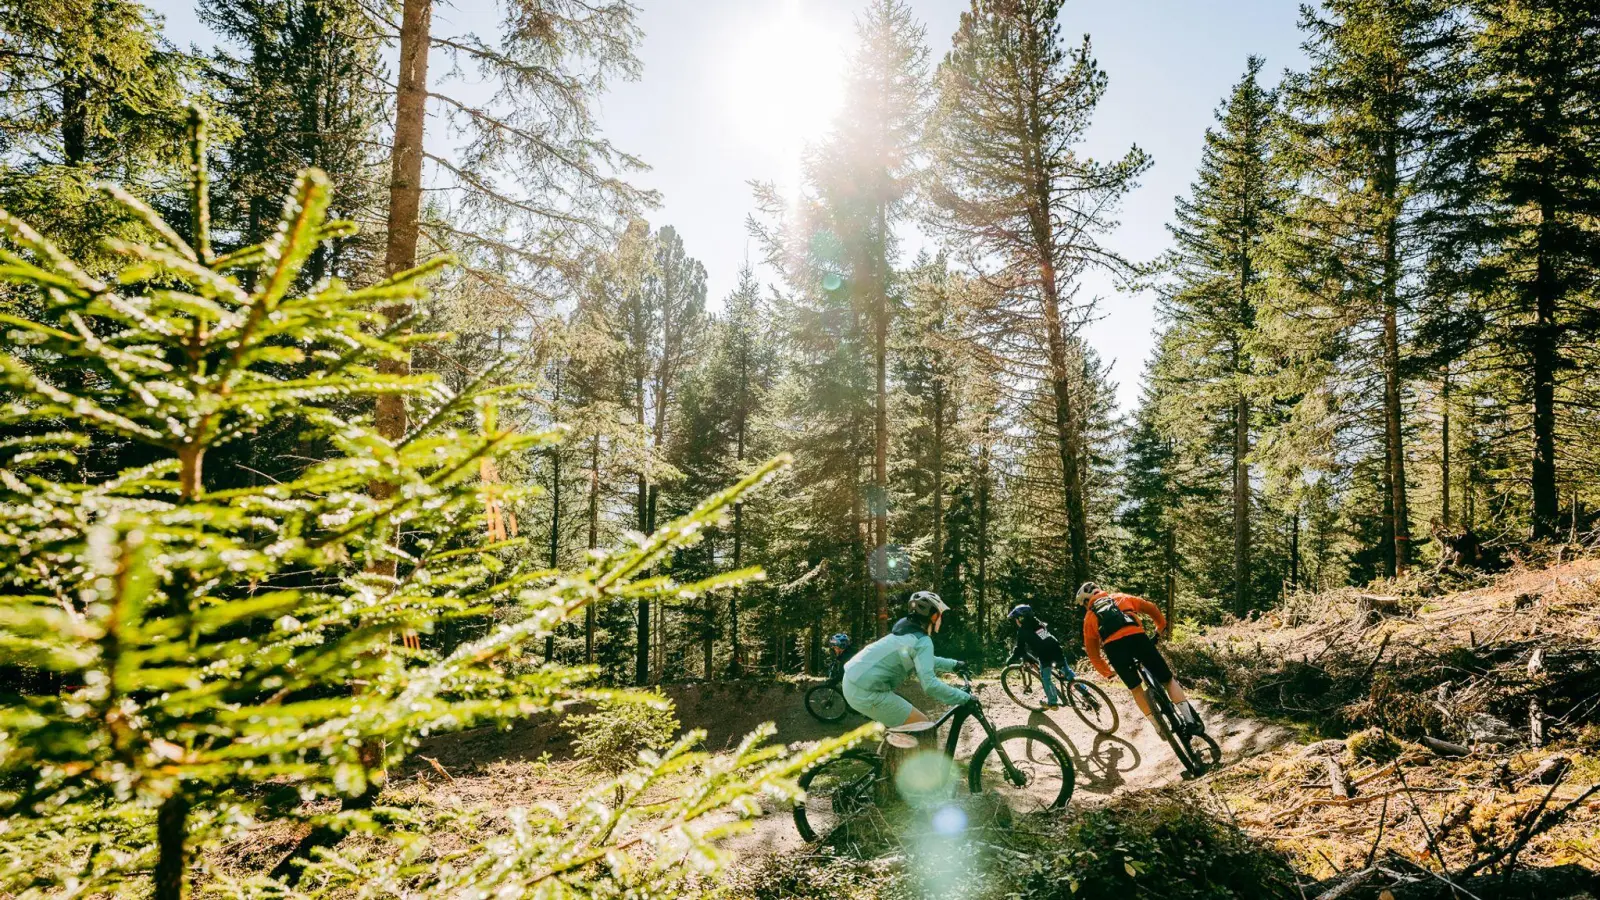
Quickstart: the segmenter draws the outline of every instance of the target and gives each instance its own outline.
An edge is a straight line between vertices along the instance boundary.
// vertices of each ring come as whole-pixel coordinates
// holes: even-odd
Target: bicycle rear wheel
[[[808,712],[821,721],[831,723],[841,721],[850,710],[849,706],[839,687],[832,683],[824,683],[808,690],[805,696],[805,705]]]
[[[803,773],[796,783],[805,793],[803,798],[794,808],[793,813],[796,826],[801,838],[809,843],[825,839],[837,829],[846,826],[875,807],[874,793],[880,780],[881,762],[877,756],[862,751],[851,751],[827,761]]]
[[[1020,813],[1035,812],[1063,807],[1068,801],[1075,787],[1075,771],[1071,758],[1058,739],[1044,731],[1024,726],[1014,726],[997,730],[977,748],[968,766],[969,789],[973,794],[988,791],[1003,799],[1012,811]]]
[[[1099,686],[1077,678],[1066,683],[1066,693],[1069,702],[1079,717],[1092,729],[1103,734],[1110,734],[1116,731],[1119,723],[1119,713],[1109,696]]]
[[[1045,698],[1041,690],[1036,691],[1034,674],[1025,664],[1013,664],[1006,667],[1001,674],[1001,684],[1004,691],[1011,700],[1019,706],[1032,711],[1040,711],[1044,709]]]

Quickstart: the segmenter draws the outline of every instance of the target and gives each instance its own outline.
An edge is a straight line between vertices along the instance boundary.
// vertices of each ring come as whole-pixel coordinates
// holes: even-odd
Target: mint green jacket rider
[[[925,693],[936,702],[949,706],[962,705],[971,699],[969,694],[938,679],[938,673],[953,672],[959,664],[957,660],[935,657],[932,638],[912,621],[901,619],[890,634],[868,645],[845,664],[842,688],[846,698],[856,710],[890,727],[903,725],[913,709],[912,705],[894,692],[914,671]]]

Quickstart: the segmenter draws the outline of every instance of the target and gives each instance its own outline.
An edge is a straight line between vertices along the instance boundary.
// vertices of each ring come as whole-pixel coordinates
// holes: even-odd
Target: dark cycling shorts
[[[1138,687],[1141,683],[1138,667],[1141,662],[1148,668],[1158,684],[1162,686],[1173,679],[1172,671],[1154,644],[1146,634],[1132,634],[1103,645],[1103,650],[1108,661],[1125,685],[1130,689]]]

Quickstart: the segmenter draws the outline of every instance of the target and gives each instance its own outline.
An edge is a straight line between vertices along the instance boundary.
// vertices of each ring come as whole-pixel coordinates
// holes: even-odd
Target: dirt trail
[[[1047,731],[1061,740],[1074,761],[1076,782],[1072,805],[1103,803],[1120,794],[1164,786],[1182,781],[1183,769],[1171,749],[1136,709],[1128,692],[1119,685],[1103,684],[1118,706],[1120,723],[1115,734],[1103,735],[1092,730],[1068,708],[1040,713],[1020,708],[1005,695],[996,681],[986,679],[975,685],[991,722],[998,728],[1025,724]],[[1257,721],[1226,716],[1220,710],[1208,709],[1202,701],[1201,708],[1209,731],[1223,747],[1224,765],[1280,747],[1294,739],[1290,730]],[[782,853],[802,846],[787,810],[773,810],[755,821],[752,831],[732,841],[731,848],[742,855]],[[778,740],[812,740],[824,734],[838,734],[865,722],[854,714],[828,730],[800,710],[805,719],[788,735],[780,722]],[[984,736],[979,726],[969,721],[958,748],[958,760],[965,762]],[[936,708],[913,682],[902,687],[905,696],[924,711]]]
[[[1043,729],[1060,738],[1075,764],[1076,784],[1072,804],[1102,803],[1121,793],[1149,789],[1180,781],[1183,770],[1169,747],[1136,710],[1127,691],[1116,685],[1104,685],[1119,707],[1120,726],[1114,735],[1100,735],[1089,728],[1069,709],[1034,713],[1015,705],[992,679],[978,682],[978,694],[995,727],[1025,724]],[[802,702],[807,684],[734,682],[705,685],[666,685],[661,690],[675,702],[684,730],[705,729],[708,749],[728,749],[759,724],[770,720],[777,728],[776,740],[793,746],[844,733],[866,721],[854,714],[834,726],[819,722],[806,713]],[[428,740],[419,751],[457,774],[468,774],[496,762],[540,759],[546,753],[555,761],[571,759],[570,739],[560,720],[549,716],[505,731],[485,729]],[[1281,746],[1293,738],[1288,730],[1247,719],[1232,718],[1202,705],[1209,731],[1223,746],[1225,765]],[[787,809],[771,809],[754,821],[751,831],[735,839],[729,848],[744,856],[774,854],[798,849],[801,844]],[[965,762],[983,736],[976,723],[967,723],[957,756]],[[912,681],[902,688],[906,697],[924,711],[936,708]]]

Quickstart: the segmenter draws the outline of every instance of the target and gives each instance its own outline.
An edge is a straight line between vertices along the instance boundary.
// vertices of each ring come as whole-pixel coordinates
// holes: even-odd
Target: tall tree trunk
[[[646,685],[649,681],[650,647],[650,605],[648,600],[642,598],[637,601],[635,674],[635,685]],[[641,470],[637,479],[636,517],[638,531],[648,535],[648,485],[646,477]],[[641,369],[635,377],[636,399],[636,421],[642,432],[645,420],[644,373]]]
[[[1559,361],[1558,333],[1556,319],[1557,283],[1549,252],[1553,215],[1549,201],[1541,200],[1538,245],[1534,286],[1535,320],[1530,337],[1533,450],[1531,466],[1532,510],[1532,536],[1534,540],[1554,540],[1557,535],[1560,514],[1557,486],[1556,453],[1555,379]]]
[[[1294,511],[1291,529],[1290,556],[1290,585],[1292,590],[1298,591],[1300,584],[1300,530],[1301,508],[1298,501]]]
[[[977,571],[977,601],[980,647],[986,651],[989,637],[989,619],[987,581],[990,484],[990,465],[987,432],[990,426],[986,421],[985,428],[986,434],[984,446],[980,449],[978,495]]]
[[[873,553],[881,562],[882,570],[875,575],[878,631],[879,636],[886,634],[889,626],[888,595],[888,582],[891,577],[887,518],[889,499],[887,487],[888,426],[887,403],[887,337],[889,321],[885,286],[881,282],[881,272],[875,272],[873,304],[875,395],[873,477]]]
[[[1233,454],[1234,596],[1234,614],[1242,618],[1249,611],[1251,602],[1250,545],[1250,490],[1248,460],[1250,449],[1250,406],[1248,398],[1242,393],[1236,399]]]
[[[943,553],[943,486],[944,474],[943,449],[945,437],[944,430],[944,393],[941,381],[936,379],[934,389],[933,504],[933,533],[932,537],[933,583],[938,591],[943,591],[944,564]]]
[[[1450,528],[1452,519],[1451,500],[1451,479],[1450,436],[1451,415],[1450,399],[1451,377],[1447,367],[1442,378],[1441,401],[1442,422],[1441,427],[1441,523],[1444,528]]]
[[[1054,262],[1047,257],[1040,257],[1040,284],[1049,359],[1050,373],[1055,403],[1055,420],[1057,444],[1063,477],[1063,499],[1067,517],[1070,591],[1089,579],[1086,514],[1079,456],[1079,430],[1072,399],[1072,374],[1068,368],[1066,339],[1059,302]],[[1042,246],[1041,253],[1048,253],[1048,246]]]
[[[1176,623],[1176,586],[1177,574],[1176,551],[1176,530],[1168,527],[1165,534],[1164,559],[1164,588],[1166,596],[1166,613],[1169,623],[1169,629]]]
[[[588,504],[588,548],[592,551],[598,548],[598,496],[600,488],[600,438],[598,432],[592,437],[591,450],[590,481]],[[595,656],[596,612],[593,603],[585,604],[585,664],[593,665]]]
[[[552,517],[548,547],[548,568],[555,571],[559,564],[559,549],[562,505],[561,480],[562,456],[560,446],[551,447],[552,481],[551,489],[552,505]],[[561,382],[562,371],[559,364],[555,367],[553,391],[552,417],[559,420],[560,414]],[[547,665],[554,662],[555,644],[554,631],[545,639],[545,656]]]
[[[64,164],[71,166],[81,166],[86,162],[88,133],[87,129],[89,84],[86,78],[80,75],[67,76],[62,85],[61,137]]]
[[[187,871],[188,855],[186,846],[189,805],[180,784],[172,795],[166,798],[158,808],[156,826],[157,858],[153,874],[154,900],[183,900],[187,894]]]
[[[1400,263],[1398,257],[1399,224],[1398,219],[1398,181],[1396,151],[1391,137],[1385,139],[1378,182],[1384,204],[1386,218],[1382,235],[1383,367],[1385,382],[1384,403],[1387,465],[1392,508],[1395,574],[1404,574],[1410,566],[1410,541],[1403,426],[1402,389],[1398,327]]]

